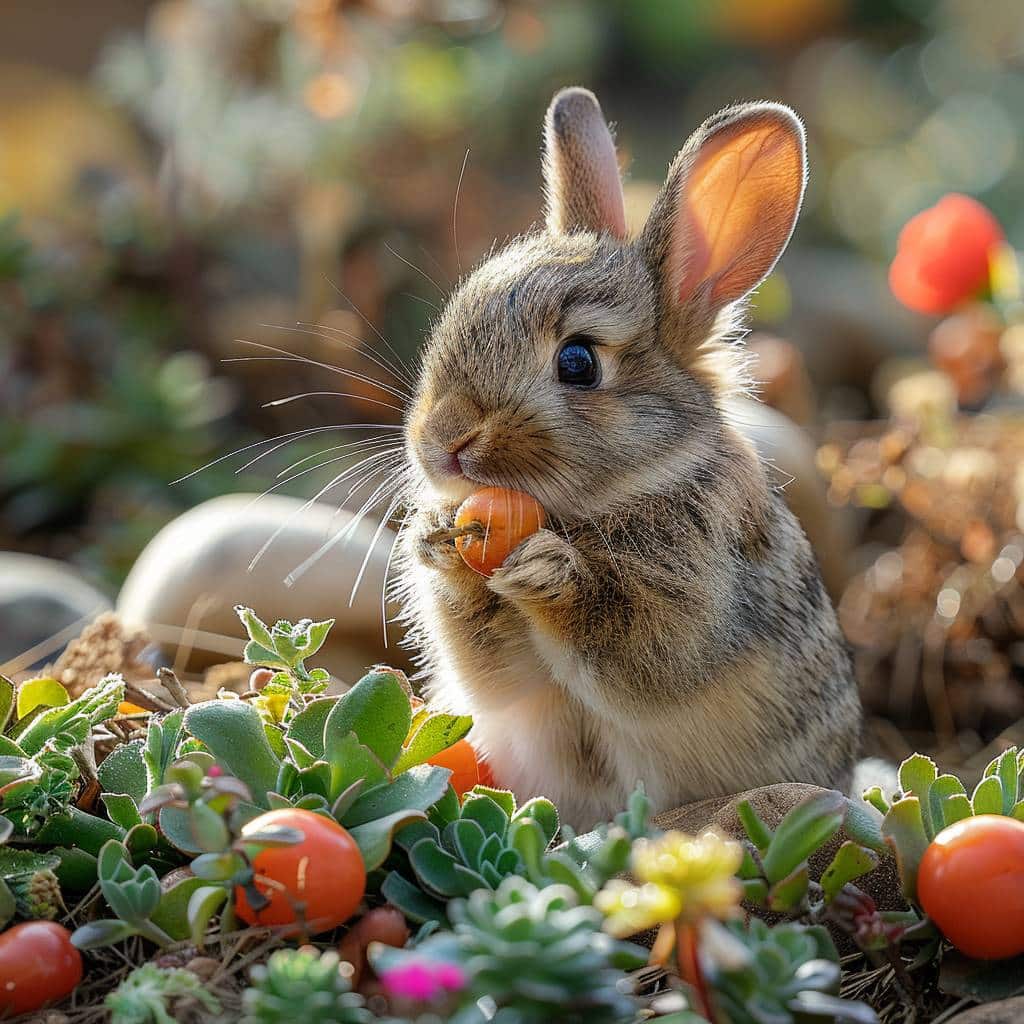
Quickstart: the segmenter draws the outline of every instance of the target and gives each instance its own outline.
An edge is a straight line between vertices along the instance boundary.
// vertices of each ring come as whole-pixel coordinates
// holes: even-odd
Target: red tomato
[[[47,1003],[62,999],[73,991],[82,978],[82,962],[79,950],[72,945],[68,930],[51,921],[29,921],[12,927],[0,934],[0,1014],[16,1015],[38,1010]]]
[[[915,311],[930,314],[945,313],[980,292],[988,282],[992,252],[1005,236],[995,217],[981,204],[968,196],[953,193],[946,196],[934,206],[916,215],[904,227],[899,237],[897,253],[890,268],[889,279],[891,289],[899,301]]]
[[[348,920],[358,908],[365,891],[366,871],[358,846],[346,830],[333,820],[304,809],[285,808],[264,813],[245,825],[241,836],[253,835],[271,825],[294,828],[303,832],[304,840],[292,846],[263,848],[253,859],[257,889],[270,898],[270,903],[258,913],[252,909],[241,886],[235,889],[237,916],[251,925],[277,926],[295,923],[298,918],[296,910],[301,907],[306,930],[311,934],[327,931]]]
[[[476,523],[484,527],[483,535],[464,535],[456,539],[456,547],[466,564],[480,574],[490,576],[522,541],[542,527],[545,520],[544,509],[534,498],[525,493],[498,487],[487,487],[473,493],[459,507],[455,520],[455,527],[460,528]]]
[[[453,745],[428,760],[429,764],[450,769],[452,773],[449,783],[460,797],[480,783],[479,765],[475,751],[466,739],[461,739]]]
[[[981,815],[960,820],[941,831],[926,850],[919,867],[917,894],[923,908],[950,942],[968,956],[980,959],[1004,959],[1024,952],[1024,822],[1001,815]]]

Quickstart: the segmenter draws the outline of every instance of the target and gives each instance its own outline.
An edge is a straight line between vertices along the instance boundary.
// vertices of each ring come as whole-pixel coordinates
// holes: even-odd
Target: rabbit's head
[[[545,124],[544,174],[547,202],[545,230],[516,240],[476,269],[456,290],[435,325],[423,353],[421,378],[407,424],[408,451],[426,494],[457,502],[481,485],[507,486],[533,494],[555,517],[566,520],[607,511],[637,495],[653,493],[691,473],[722,435],[721,398],[744,383],[735,340],[739,302],[767,276],[789,240],[802,200],[805,181],[805,143],[801,124],[789,108],[767,102],[732,107],[706,121],[679,152],[642,233],[633,241],[627,237],[623,197],[613,140],[593,94],[573,87],[554,96]]]

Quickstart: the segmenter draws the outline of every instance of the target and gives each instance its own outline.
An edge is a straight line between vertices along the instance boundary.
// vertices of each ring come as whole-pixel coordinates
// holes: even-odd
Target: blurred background
[[[241,526],[251,502],[224,506],[210,529],[195,520],[137,561],[161,528],[188,510],[227,493],[277,491],[307,499],[400,423],[403,382],[387,363],[411,364],[432,316],[454,281],[496,242],[535,225],[540,215],[539,126],[551,92],[570,83],[593,87],[616,128],[631,220],[640,225],[673,154],[700,120],[732,101],[766,96],[793,104],[808,125],[811,172],[808,200],[787,257],[756,298],[752,339],[763,400],[784,415],[764,428],[820,556],[855,654],[871,719],[869,748],[895,758],[915,746],[938,752],[952,765],[984,765],[993,747],[1024,740],[1024,470],[1024,339],[1012,244],[1024,245],[1024,10],[1018,0],[164,0],[93,0],[70,11],[63,0],[0,1],[0,557],[0,668],[14,674],[48,659],[97,612],[113,604],[126,578],[159,594],[184,586],[164,624],[217,634],[195,609],[196,574],[239,576],[259,547]],[[980,199],[1007,239],[985,287],[922,315],[895,299],[886,277],[905,223],[950,192]],[[379,581],[368,611],[348,623],[356,661],[381,656]],[[278,579],[318,547],[280,554]],[[307,530],[327,536],[333,513]],[[347,502],[358,509],[378,477]],[[188,549],[212,535],[221,547]],[[337,507],[347,487],[324,496]]]

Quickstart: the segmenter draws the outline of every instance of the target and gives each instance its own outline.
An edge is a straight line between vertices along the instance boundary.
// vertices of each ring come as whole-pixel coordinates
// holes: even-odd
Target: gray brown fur
[[[554,799],[569,821],[582,828],[615,812],[640,779],[659,809],[782,780],[846,786],[858,752],[861,714],[850,660],[808,543],[747,441],[725,420],[722,398],[746,384],[736,339],[738,301],[710,302],[714,280],[682,305],[675,302],[679,244],[672,222],[692,153],[717,125],[780,116],[787,131],[800,124],[782,108],[760,105],[730,111],[707,124],[678,158],[646,229],[634,244],[615,231],[564,226],[616,206],[605,176],[587,165],[574,174],[573,151],[547,163],[549,191],[591,190],[582,201],[550,201],[548,229],[516,240],[473,272],[450,298],[425,347],[419,385],[406,427],[410,466],[409,514],[399,542],[397,579],[411,643],[421,652],[427,689],[433,701],[476,717],[474,732],[498,779],[525,797],[542,792]],[[450,545],[426,543],[428,533],[451,524],[460,500],[486,483],[533,493],[549,513],[548,526],[523,542],[489,580],[469,569]],[[597,389],[581,391],[557,382],[554,366],[559,344],[572,332],[596,336],[605,376]],[[462,455],[464,478],[444,471],[450,452],[472,438]],[[588,94],[573,89],[570,102],[576,109]]]

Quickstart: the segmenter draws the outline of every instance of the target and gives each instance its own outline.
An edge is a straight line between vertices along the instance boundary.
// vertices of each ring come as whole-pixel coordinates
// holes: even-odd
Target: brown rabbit
[[[846,787],[858,752],[861,712],[849,656],[807,541],[749,444],[727,420],[722,403],[747,385],[738,337],[742,301],[770,271],[790,238],[805,186],[805,142],[801,124],[790,109],[767,101],[729,108],[705,122],[680,151],[641,236],[627,239],[621,183],[611,136],[594,95],[576,87],[555,95],[545,124],[546,229],[514,241],[461,282],[430,334],[407,427],[409,515],[399,543],[399,593],[432,701],[475,716],[474,736],[500,782],[524,797],[542,792],[555,800],[569,822],[582,828],[615,812],[640,780],[658,808],[785,779]],[[431,542],[429,534],[451,525],[458,504],[480,485],[501,485],[532,493],[548,510],[549,525],[524,541],[489,579],[468,569],[450,543]]]

